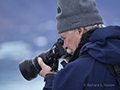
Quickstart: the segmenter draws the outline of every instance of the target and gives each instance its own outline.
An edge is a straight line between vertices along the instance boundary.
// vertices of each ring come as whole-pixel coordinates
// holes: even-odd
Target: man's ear
[[[80,38],[82,38],[83,34],[85,33],[85,29],[83,27],[79,27],[81,28],[78,28],[78,33],[80,34]]]

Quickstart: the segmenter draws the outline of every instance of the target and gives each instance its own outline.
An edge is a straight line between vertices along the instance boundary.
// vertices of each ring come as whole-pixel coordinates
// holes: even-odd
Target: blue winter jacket
[[[119,90],[118,88],[118,84],[115,77],[112,76],[108,70],[106,66],[106,64],[116,64],[120,63],[120,27],[118,26],[108,26],[110,27],[100,28],[95,30],[89,39],[89,42],[85,44],[84,45],[81,49],[79,55],[82,53],[87,51],[91,56],[92,57],[88,57],[80,58],[76,59],[76,60],[69,63],[61,70],[56,74],[54,78],[51,78],[53,77],[47,79],[45,86],[43,89],[44,90]]]

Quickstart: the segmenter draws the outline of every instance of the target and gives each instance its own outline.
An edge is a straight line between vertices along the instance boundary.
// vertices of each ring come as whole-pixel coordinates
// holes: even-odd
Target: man
[[[69,59],[67,59],[68,63],[63,69],[57,72],[51,71],[50,72],[51,68],[45,64],[42,60],[42,58],[38,58],[38,62],[42,68],[42,69],[39,74],[40,76],[44,77],[46,82],[45,86],[42,90],[118,90],[118,83],[115,77],[111,75],[106,65],[107,64],[111,64],[111,65],[120,63],[120,27],[116,26],[114,26],[104,27],[102,19],[99,13],[94,0],[58,0],[58,14],[56,15],[57,23],[57,29],[59,34],[64,41],[64,43],[63,47],[71,53],[72,57]]]

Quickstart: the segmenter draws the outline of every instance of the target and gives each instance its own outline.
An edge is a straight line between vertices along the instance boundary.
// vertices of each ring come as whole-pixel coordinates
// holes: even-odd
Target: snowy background
[[[31,81],[26,81],[22,76],[20,72],[18,67],[19,63],[25,59],[30,59],[49,49],[56,41],[59,37],[57,33],[56,26],[56,22],[55,17],[57,12],[56,7],[57,9],[57,0],[0,0],[0,90],[42,90],[42,89],[44,85],[43,78],[39,76],[33,80]],[[99,9],[99,11],[103,18],[106,26],[111,25],[120,25],[120,10],[119,12],[120,6],[120,0],[96,0],[97,6]]]

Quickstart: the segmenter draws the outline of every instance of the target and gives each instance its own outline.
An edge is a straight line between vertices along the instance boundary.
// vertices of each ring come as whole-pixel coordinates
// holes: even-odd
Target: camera
[[[64,42],[63,41],[60,37],[55,44],[54,42],[54,44],[50,50],[49,48],[49,50],[42,53],[34,58],[29,60],[25,60],[19,63],[19,68],[21,73],[25,79],[29,81],[37,77],[37,76],[41,70],[41,68],[39,64],[38,65],[38,61],[37,58],[40,57],[42,58],[45,64],[49,65],[52,69],[52,71],[55,70],[53,71],[57,71],[58,67],[58,62],[59,62],[58,60],[63,57],[65,58],[69,56],[70,54],[65,51],[67,50],[64,50],[63,45]]]

